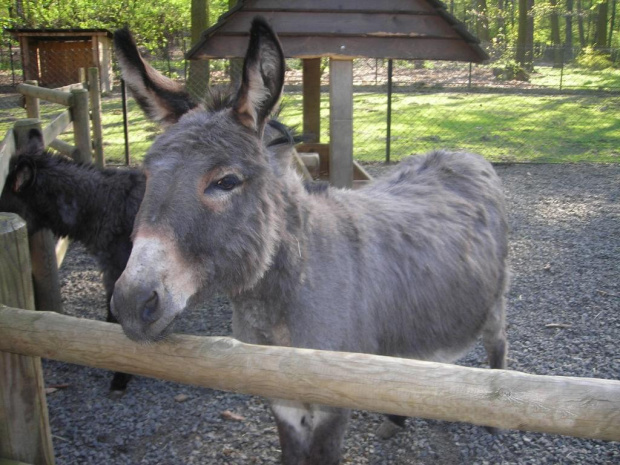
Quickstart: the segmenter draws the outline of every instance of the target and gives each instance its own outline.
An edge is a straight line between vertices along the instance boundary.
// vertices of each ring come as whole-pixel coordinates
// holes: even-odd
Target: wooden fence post
[[[54,458],[40,358],[0,352],[0,459],[9,459],[35,465],[54,465]],[[0,213],[0,289],[0,303],[27,309],[34,309],[34,300],[31,276],[26,224],[18,215],[7,213]]]
[[[351,187],[353,183],[353,60],[339,60],[331,58],[330,63],[330,156],[329,160],[330,174],[330,183],[337,187]]]
[[[40,109],[39,98],[28,95],[25,95],[26,112],[28,118],[33,118],[40,119]],[[35,86],[38,86],[38,81],[34,80],[29,80],[24,83],[27,84]]]
[[[88,86],[90,98],[93,132],[93,140],[95,159],[95,164],[100,168],[104,168],[105,162],[103,148],[102,123],[101,114],[101,95],[99,70],[95,66],[88,69]]]
[[[42,230],[30,236],[30,255],[32,259],[32,275],[34,283],[34,292],[37,309],[62,312],[62,303],[60,291],[60,283],[55,249],[56,243],[54,236],[50,230]],[[41,124],[39,120],[33,119],[26,119],[15,122],[14,129],[17,150],[27,143],[29,131],[34,128],[41,130]]]
[[[71,93],[73,97],[73,102],[71,110],[72,114],[74,133],[74,142],[80,153],[80,160],[75,160],[85,163],[92,163],[92,143],[90,129],[89,100],[89,94],[87,89],[72,89]]]

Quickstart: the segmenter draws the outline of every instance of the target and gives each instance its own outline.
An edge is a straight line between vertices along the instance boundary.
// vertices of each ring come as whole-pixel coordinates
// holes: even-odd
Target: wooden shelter
[[[24,80],[37,80],[40,86],[55,88],[79,82],[79,68],[87,69],[94,66],[99,69],[102,91],[108,91],[112,90],[112,62],[111,57],[113,33],[105,29],[7,29],[11,34],[19,40],[21,51]]]
[[[221,17],[215,25],[204,32],[201,39],[186,55],[190,60],[243,57],[245,53],[251,21],[257,15],[263,16],[278,33],[286,58],[303,58],[303,83],[304,101],[303,131],[314,138],[315,144],[306,144],[306,148],[319,153],[329,160],[330,181],[336,186],[351,186],[353,181],[353,59],[362,57],[396,59],[465,61],[479,63],[489,58],[479,45],[478,39],[469,33],[463,25],[446,11],[444,4],[438,0],[298,0],[294,1],[276,0],[240,0],[237,5]],[[330,147],[319,144],[320,124],[320,57],[330,57]]]

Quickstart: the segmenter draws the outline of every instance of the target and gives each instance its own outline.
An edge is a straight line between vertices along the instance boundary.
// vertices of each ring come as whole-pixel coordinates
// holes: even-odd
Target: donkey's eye
[[[214,183],[213,186],[218,189],[228,191],[233,189],[241,184],[241,180],[235,175],[227,175]]]

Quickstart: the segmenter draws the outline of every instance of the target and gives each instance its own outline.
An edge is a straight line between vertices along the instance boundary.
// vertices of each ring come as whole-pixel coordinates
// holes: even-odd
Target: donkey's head
[[[45,150],[43,136],[38,129],[31,129],[24,145],[10,161],[8,173],[0,197],[0,211],[17,213],[27,222],[29,234],[33,234],[42,228],[49,222],[50,210],[48,206],[52,199],[48,199],[46,193],[42,195],[40,185],[47,175],[45,167],[56,164],[51,155]]]
[[[204,288],[234,294],[252,287],[263,275],[273,259],[283,221],[278,214],[282,184],[278,171],[278,163],[262,141],[265,126],[280,97],[284,76],[284,59],[278,39],[264,20],[257,18],[252,24],[249,47],[245,59],[241,86],[229,107],[212,112],[188,104],[184,115],[175,112],[175,105],[167,100],[178,101],[179,92],[163,92],[149,81],[149,73],[141,59],[133,64],[125,58],[121,61],[125,78],[136,78],[143,83],[131,86],[134,92],[142,92],[143,104],[155,118],[172,123],[156,140],[145,158],[144,164],[147,180],[145,196],[135,222],[132,253],[124,273],[117,282],[112,302],[113,310],[129,338],[140,341],[156,340],[167,334],[176,316],[183,311],[191,297]]]

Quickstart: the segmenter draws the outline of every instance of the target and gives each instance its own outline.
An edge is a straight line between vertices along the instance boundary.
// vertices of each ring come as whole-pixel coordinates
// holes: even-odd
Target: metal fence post
[[[125,81],[121,78],[121,98],[122,102],[123,124],[123,128],[125,144],[124,143],[125,153],[125,164],[129,167],[130,161],[129,136],[128,131],[128,116],[127,101],[126,86]]]
[[[387,95],[387,117],[386,140],[386,163],[390,163],[391,147],[391,125],[392,113],[391,109],[392,105],[392,92],[393,64],[393,60],[389,58],[388,63],[388,72]]]

